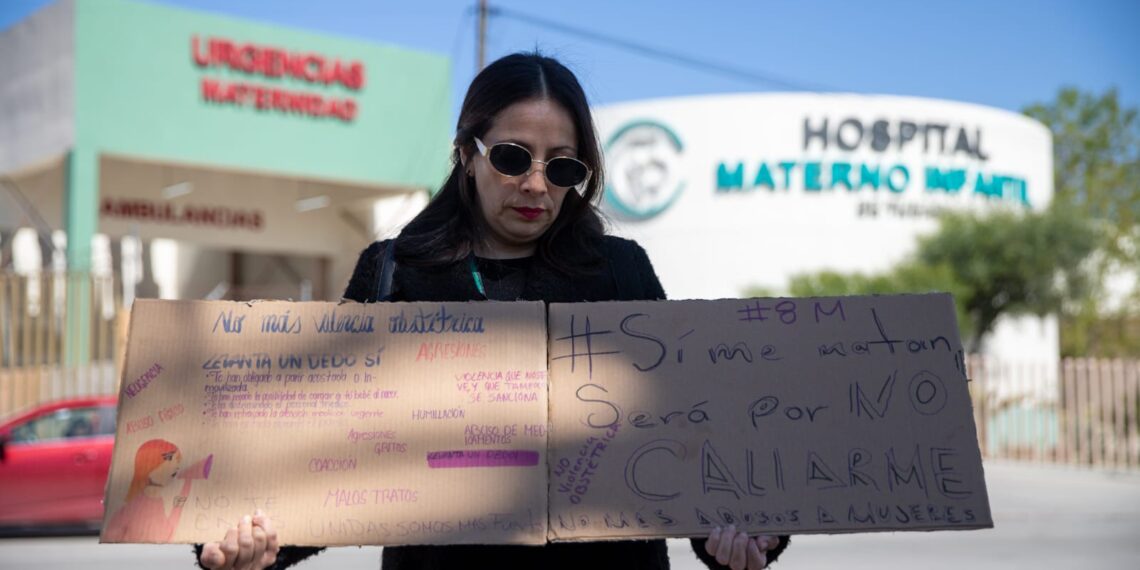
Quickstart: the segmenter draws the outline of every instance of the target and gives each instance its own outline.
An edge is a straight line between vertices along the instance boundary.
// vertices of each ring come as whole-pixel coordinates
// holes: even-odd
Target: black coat
[[[583,275],[569,277],[536,261],[529,270],[521,299],[554,303],[623,300],[648,300],[665,299],[665,294],[645,251],[633,241],[607,236],[600,243],[599,252],[603,258]],[[393,278],[394,301],[461,302],[482,299],[467,264],[460,262],[436,268],[422,268],[400,265]],[[362,302],[376,301],[380,257],[389,241],[373,243],[361,253],[352,277],[344,294],[344,299]]]
[[[554,543],[543,546],[473,545],[384,547],[382,557],[382,570],[463,568],[570,568],[592,570],[610,568],[655,570],[670,568],[665,540]],[[603,262],[586,274],[570,277],[535,260],[529,269],[520,299],[550,302],[583,302],[621,300],[654,300],[666,298],[663,289],[644,250],[633,241],[607,236],[598,245]],[[468,265],[462,262],[436,268],[422,268],[399,265],[393,276],[393,301],[460,302],[482,299]],[[378,298],[380,270],[383,252],[390,242],[374,242],[362,252],[344,295],[345,300],[372,302]],[[284,568],[320,552],[320,548],[284,547],[273,568]],[[692,539],[694,552],[712,569],[724,568],[704,552],[704,539]],[[787,537],[782,537],[781,546],[768,554],[771,561],[787,545]]]

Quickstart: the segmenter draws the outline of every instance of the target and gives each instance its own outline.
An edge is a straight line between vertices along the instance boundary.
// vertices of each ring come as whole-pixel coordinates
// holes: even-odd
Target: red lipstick
[[[532,220],[537,218],[542,215],[545,209],[539,208],[514,207],[513,209],[520,215],[528,220]]]

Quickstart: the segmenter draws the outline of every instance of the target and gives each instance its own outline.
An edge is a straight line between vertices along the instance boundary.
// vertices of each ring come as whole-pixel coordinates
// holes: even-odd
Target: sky
[[[1140,0],[752,0],[657,1],[637,0],[587,0],[563,1],[489,0],[493,12],[487,31],[487,58],[492,59],[515,51],[539,49],[566,62],[578,75],[593,103],[602,104],[642,99],[718,93],[781,91],[828,91],[919,96],[963,101],[1017,111],[1032,103],[1052,101],[1063,85],[1099,94],[1114,86],[1127,106],[1140,107]],[[453,115],[476,69],[476,0],[145,0],[153,2],[437,53],[453,61]],[[0,29],[4,29],[46,4],[49,0],[0,0]],[[647,52],[685,57],[686,63]]]

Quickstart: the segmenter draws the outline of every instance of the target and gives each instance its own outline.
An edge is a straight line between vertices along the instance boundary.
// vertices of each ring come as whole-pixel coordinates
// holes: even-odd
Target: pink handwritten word
[[[456,451],[443,451],[429,452],[427,456],[428,466],[433,469],[444,468],[503,467],[522,466],[537,466],[539,461],[539,452],[527,450],[458,450]]]
[[[132,433],[146,429],[154,426],[154,420],[153,416],[149,415],[141,419],[127,422],[127,433]]]
[[[377,454],[392,453],[405,453],[407,450],[407,444],[403,442],[379,442],[374,445],[374,451]]]
[[[160,364],[155,363],[145,372],[138,378],[126,386],[123,391],[129,399],[134,397],[149,385],[163,370]]]
[[[348,441],[355,443],[362,441],[367,441],[381,439],[385,439],[390,440],[395,438],[396,432],[393,430],[358,431],[351,427],[347,435]]]
[[[353,470],[357,470],[357,462],[356,458],[314,458],[309,461],[308,468],[310,472],[340,471]]]
[[[437,359],[449,360],[471,358],[484,358],[486,354],[486,344],[461,342],[453,343],[442,343],[438,342],[432,343],[421,343],[416,359],[418,361],[433,361]]]
[[[348,489],[338,488],[327,491],[324,507],[347,507],[374,504],[417,502],[419,490],[403,488],[374,488]]]
[[[181,415],[185,412],[185,406],[182,404],[177,404],[158,411],[158,415],[161,421],[164,422],[170,421]]]
[[[569,499],[572,504],[577,504],[581,502],[582,498],[588,491],[591,482],[599,466],[599,462],[608,445],[616,436],[621,424],[615,423],[607,429],[603,437],[589,437],[579,450],[579,456],[575,463],[571,464],[569,459],[565,457],[561,458],[556,467],[552,470],[554,477],[561,478],[565,475],[565,482],[559,482],[558,491],[564,493],[570,493]]]

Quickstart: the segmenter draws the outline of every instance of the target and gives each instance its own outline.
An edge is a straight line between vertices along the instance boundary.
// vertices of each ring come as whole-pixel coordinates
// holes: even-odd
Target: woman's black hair
[[[404,228],[396,242],[395,255],[400,263],[417,266],[447,265],[465,258],[485,236],[488,229],[479,207],[474,178],[467,175],[460,154],[474,155],[474,138],[484,136],[500,112],[513,104],[533,99],[547,99],[557,102],[569,113],[576,127],[578,157],[593,173],[581,195],[568,190],[554,223],[538,238],[535,255],[544,263],[567,274],[578,273],[596,261],[596,245],[605,230],[595,206],[603,186],[603,168],[600,148],[585,94],[573,73],[557,60],[535,53],[516,53],[497,60],[482,70],[470,84],[460,112],[454,142],[451,172],[441,188],[425,208]]]

